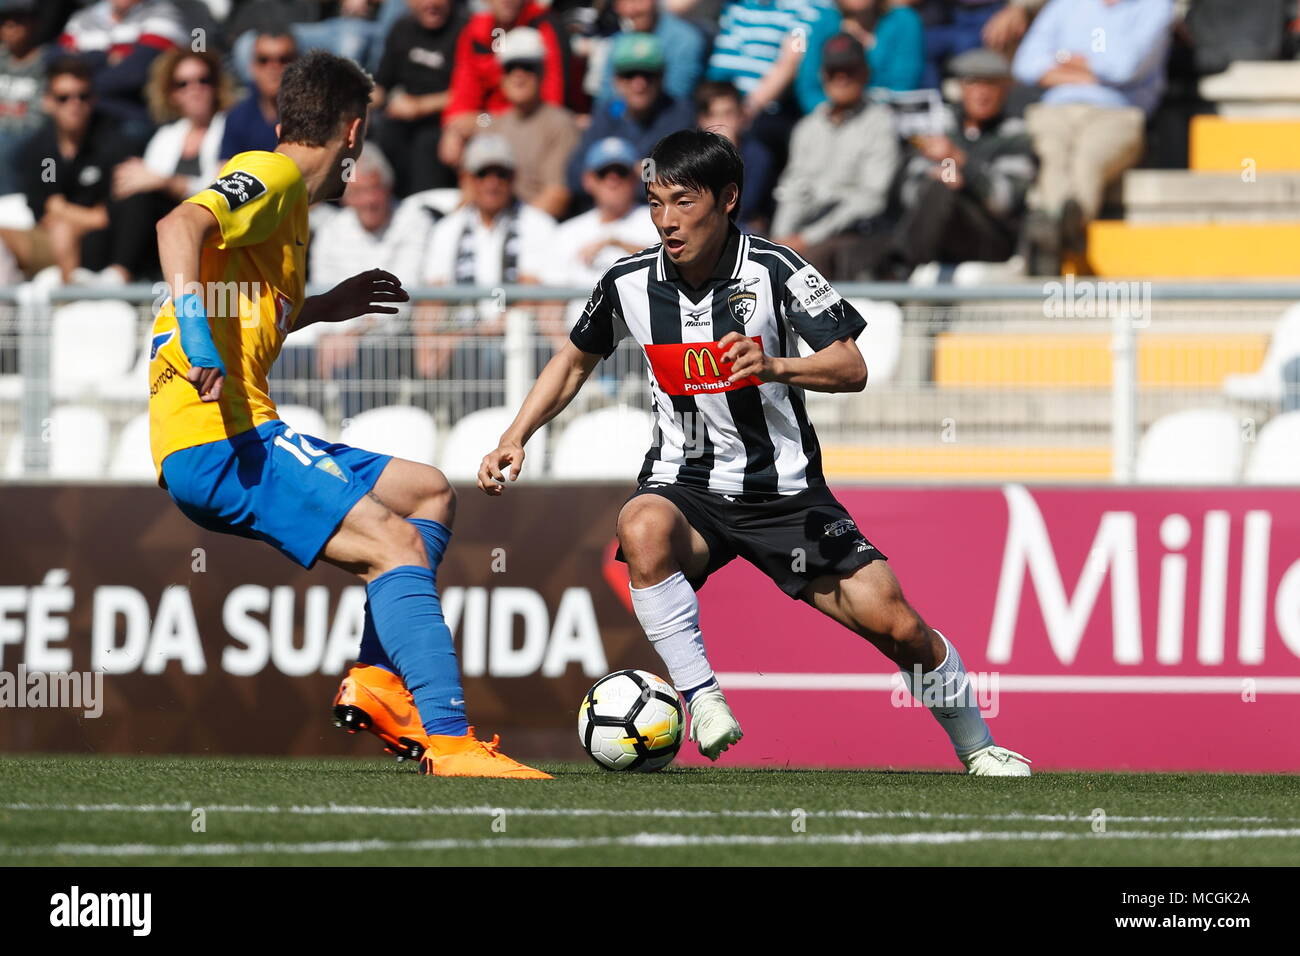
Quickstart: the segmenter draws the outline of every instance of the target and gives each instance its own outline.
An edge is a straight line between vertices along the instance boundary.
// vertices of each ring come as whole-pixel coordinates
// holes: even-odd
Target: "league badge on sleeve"
[[[786,286],[790,293],[810,316],[817,316],[841,301],[841,296],[819,272],[811,265],[806,265],[787,281]]]

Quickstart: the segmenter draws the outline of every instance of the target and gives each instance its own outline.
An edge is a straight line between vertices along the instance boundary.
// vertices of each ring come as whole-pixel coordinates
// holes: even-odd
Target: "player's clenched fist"
[[[738,332],[728,332],[718,343],[719,348],[723,350],[721,357],[722,362],[732,364],[732,371],[728,378],[729,382],[734,383],[749,376],[755,376],[761,381],[770,381],[776,375],[772,360],[754,340]]]
[[[504,472],[510,467],[510,481],[517,480],[520,473],[525,456],[524,448],[520,445],[512,443],[504,443],[485,456],[478,471],[477,482],[478,487],[489,495],[499,495],[503,492],[506,479]]]

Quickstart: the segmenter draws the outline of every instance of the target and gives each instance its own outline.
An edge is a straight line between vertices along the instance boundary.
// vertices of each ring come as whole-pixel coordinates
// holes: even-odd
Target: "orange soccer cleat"
[[[380,667],[356,664],[345,675],[333,703],[334,724],[352,734],[365,730],[380,738],[388,752],[396,755],[399,760],[420,760],[428,745],[428,739],[424,731],[418,711],[411,694],[398,676]]]
[[[422,774],[453,777],[491,777],[521,779],[553,779],[551,775],[519,763],[498,751],[500,739],[496,734],[490,743],[478,740],[474,735],[474,728],[470,727],[465,736],[447,736],[435,735],[425,738],[428,746],[421,759],[419,770]]]

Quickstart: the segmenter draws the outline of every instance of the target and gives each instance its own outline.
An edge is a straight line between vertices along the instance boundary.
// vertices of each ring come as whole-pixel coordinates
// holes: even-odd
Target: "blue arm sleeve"
[[[175,304],[175,311],[180,332],[182,347],[192,366],[204,368],[216,368],[225,376],[226,371],[212,338],[202,298],[198,294],[183,294]]]

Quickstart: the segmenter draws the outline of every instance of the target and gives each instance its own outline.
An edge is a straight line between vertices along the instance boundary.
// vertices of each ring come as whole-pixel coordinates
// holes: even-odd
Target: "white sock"
[[[633,609],[648,638],[666,666],[671,682],[688,700],[700,691],[712,689],[718,686],[706,654],[699,624],[699,603],[695,592],[682,572],[677,572],[661,582],[646,588],[630,587]]]
[[[918,686],[916,669],[903,669],[901,672],[913,696],[927,707],[948,735],[960,759],[994,742],[969,688],[970,678],[955,647],[940,633],[936,630],[947,649],[946,657],[934,670],[924,673]]]

